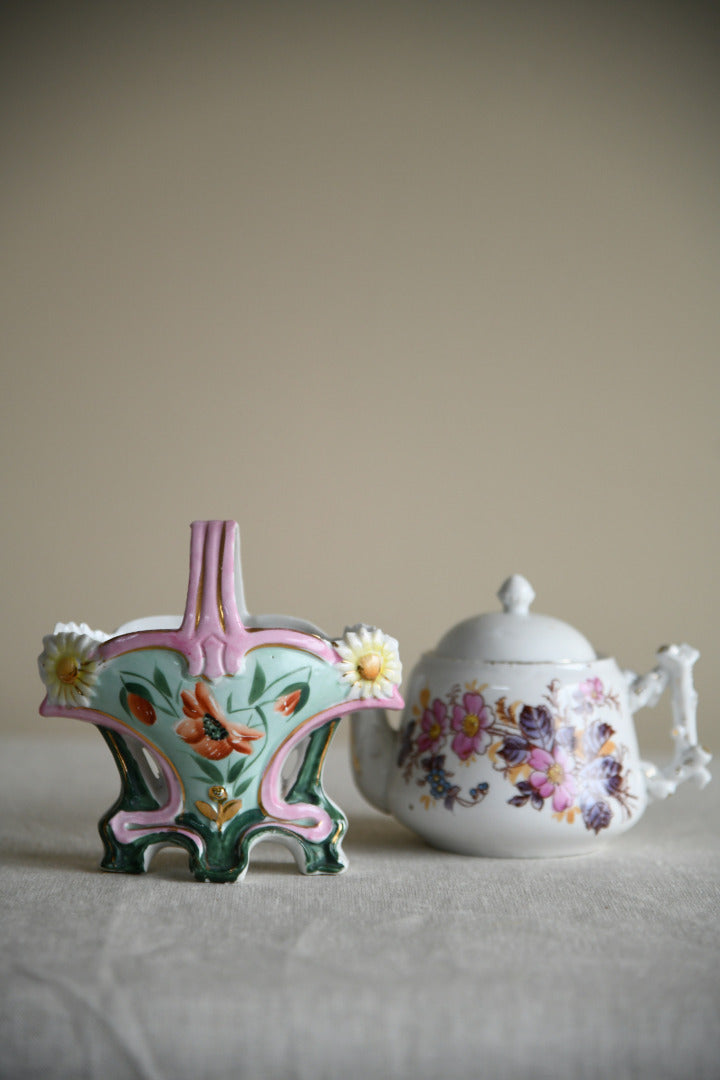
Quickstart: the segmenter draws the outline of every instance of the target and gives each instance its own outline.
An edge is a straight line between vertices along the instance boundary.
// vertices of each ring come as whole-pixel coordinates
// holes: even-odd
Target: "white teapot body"
[[[622,671],[614,659],[597,657],[586,639],[562,622],[528,613],[533,593],[527,582],[517,576],[506,582],[500,594],[506,611],[466,621],[445,636],[436,650],[423,656],[411,676],[399,732],[391,732],[379,711],[372,722],[361,716],[353,723],[353,761],[359,786],[372,803],[389,812],[435,847],[467,855],[512,857],[555,856],[585,853],[636,824],[651,798],[668,796],[682,780],[693,777],[702,785],[710,779],[706,766],[710,756],[697,744],[692,667],[699,654],[688,646],[672,646],[659,652],[657,666],[645,677]],[[642,760],[632,714],[643,705],[654,704],[667,685],[673,687],[675,757],[664,772]]]
[[[557,664],[476,663],[427,657],[412,676],[398,744],[398,754],[388,789],[388,808],[400,820],[433,845],[464,854],[499,856],[547,856],[585,852],[596,846],[597,838],[619,834],[637,821],[647,806],[647,788],[630,709],[627,683],[614,660],[607,659],[581,664],[567,663],[560,672]]]

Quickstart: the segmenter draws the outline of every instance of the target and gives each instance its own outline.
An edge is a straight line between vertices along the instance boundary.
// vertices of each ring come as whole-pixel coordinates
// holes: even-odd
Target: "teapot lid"
[[[442,638],[436,650],[436,655],[456,659],[467,659],[501,662],[536,663],[543,662],[585,662],[597,659],[596,653],[589,641],[578,631],[563,621],[546,615],[530,613],[530,606],[535,597],[534,589],[525,578],[516,574],[505,580],[497,595],[503,606],[503,611],[483,614],[460,622]]]

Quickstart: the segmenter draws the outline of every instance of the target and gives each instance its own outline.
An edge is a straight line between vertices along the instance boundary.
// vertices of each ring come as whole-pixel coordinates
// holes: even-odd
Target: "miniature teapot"
[[[351,728],[353,770],[360,790],[373,805],[392,814],[434,846],[459,853],[482,856],[554,856],[592,851],[603,839],[621,833],[638,821],[650,799],[667,797],[683,781],[692,777],[703,787],[709,780],[709,754],[698,745],[692,668],[700,653],[686,644],[659,649],[656,667],[646,676],[621,671],[614,658],[598,657],[586,637],[561,620],[529,612],[535,593],[526,578],[516,574],[504,583],[498,594],[504,610],[468,619],[447,632],[434,651],[424,655],[411,675],[400,730],[394,732],[381,709],[353,717]],[[672,687],[675,752],[672,763],[664,771],[640,759],[632,716],[641,706],[654,705],[667,685]]]
[[[376,628],[356,626],[335,642],[309,623],[283,616],[251,616],[245,607],[240,570],[238,525],[232,521],[197,521],[192,524],[188,591],[184,615],[143,618],[124,625],[109,636],[80,623],[59,624],[44,640],[38,667],[47,692],[40,708],[41,715],[74,717],[98,726],[117,764],[122,784],[120,796],[98,824],[105,849],[102,868],[114,872],[141,873],[162,846],[178,845],[187,851],[191,870],[198,881],[234,881],[245,875],[251,849],[259,840],[277,840],[290,848],[303,874],[332,874],[346,867],[341,841],[348,821],[322,788],[322,767],[340,716],[371,704],[397,710],[404,705],[398,691],[401,670],[396,641]]]

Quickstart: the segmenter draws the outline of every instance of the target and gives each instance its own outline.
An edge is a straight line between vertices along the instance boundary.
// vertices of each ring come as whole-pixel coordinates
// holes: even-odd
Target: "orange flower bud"
[[[288,717],[292,715],[296,709],[301,696],[301,691],[298,689],[277,699],[274,706],[275,711],[277,711]]]
[[[142,723],[149,726],[154,724],[157,718],[154,706],[146,699],[132,692],[128,692],[127,699],[128,707],[133,716]]]

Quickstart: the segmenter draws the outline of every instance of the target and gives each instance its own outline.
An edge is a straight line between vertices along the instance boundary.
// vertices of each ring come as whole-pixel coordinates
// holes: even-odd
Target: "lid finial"
[[[503,583],[497,595],[502,604],[505,613],[517,615],[528,615],[530,606],[535,598],[535,593],[529,581],[521,575],[515,573]]]

